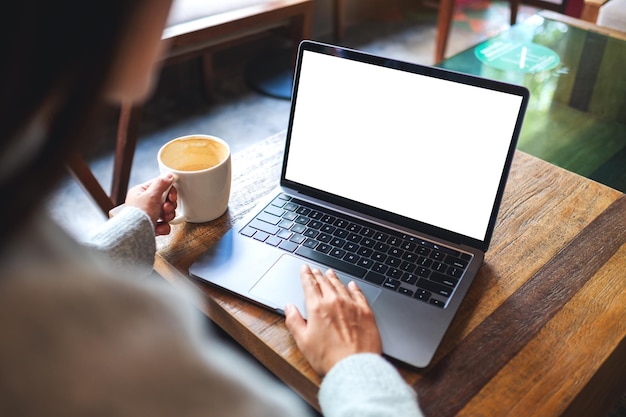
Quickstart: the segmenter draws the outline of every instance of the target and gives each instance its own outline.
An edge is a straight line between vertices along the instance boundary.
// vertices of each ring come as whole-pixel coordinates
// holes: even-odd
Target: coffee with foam
[[[204,137],[196,137],[192,136],[175,140],[166,145],[162,150],[160,156],[162,163],[171,169],[179,171],[200,171],[212,168],[226,160],[229,150],[220,142]]]

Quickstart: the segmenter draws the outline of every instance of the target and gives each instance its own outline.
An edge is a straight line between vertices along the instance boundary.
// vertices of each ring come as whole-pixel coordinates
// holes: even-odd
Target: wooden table
[[[491,246],[480,271],[430,366],[424,369],[412,369],[396,363],[403,376],[418,392],[420,405],[427,416],[465,415],[470,416],[549,416],[564,415],[599,416],[626,385],[626,199],[622,193],[517,151]],[[318,407],[316,396],[320,381],[302,357],[287,331],[282,317],[186,277],[189,265],[230,228],[233,223],[254,207],[256,201],[274,188],[278,183],[284,140],[283,132],[245,150],[233,157],[233,189],[228,213],[209,224],[175,226],[171,235],[160,238],[155,270],[176,285],[191,285],[201,293],[206,302],[201,308],[214,321],[313,406]]]

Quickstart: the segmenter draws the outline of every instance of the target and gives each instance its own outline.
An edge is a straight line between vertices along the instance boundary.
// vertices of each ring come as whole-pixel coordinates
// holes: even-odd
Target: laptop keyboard
[[[471,255],[405,234],[354,218],[281,194],[269,204],[246,226],[239,232],[243,235],[261,241],[385,288],[442,308],[446,305],[471,259]]]

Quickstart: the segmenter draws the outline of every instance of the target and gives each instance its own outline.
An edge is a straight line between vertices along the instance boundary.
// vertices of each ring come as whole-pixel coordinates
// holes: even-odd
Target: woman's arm
[[[154,225],[149,217],[144,211],[132,206],[126,206],[118,213],[94,231],[84,243],[88,248],[105,255],[117,266],[126,269],[137,271],[147,275],[152,271],[156,249]]]

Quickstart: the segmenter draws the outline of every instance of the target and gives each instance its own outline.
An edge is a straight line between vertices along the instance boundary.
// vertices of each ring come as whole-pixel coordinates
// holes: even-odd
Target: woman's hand
[[[307,322],[293,304],[285,306],[286,324],[297,345],[314,370],[322,377],[339,361],[353,354],[362,353],[382,354],[382,344],[374,316],[365,297],[354,282],[350,282],[347,288],[340,281],[334,271],[329,270],[324,274],[316,268],[312,270],[304,264],[300,274],[304,292],[307,312]]]
[[[174,179],[173,174],[165,174],[132,188],[128,191],[125,203],[126,205],[135,207],[140,209],[147,213],[154,225],[156,235],[165,235],[170,233],[171,228],[168,222],[174,219],[177,205],[177,190],[172,186]]]

